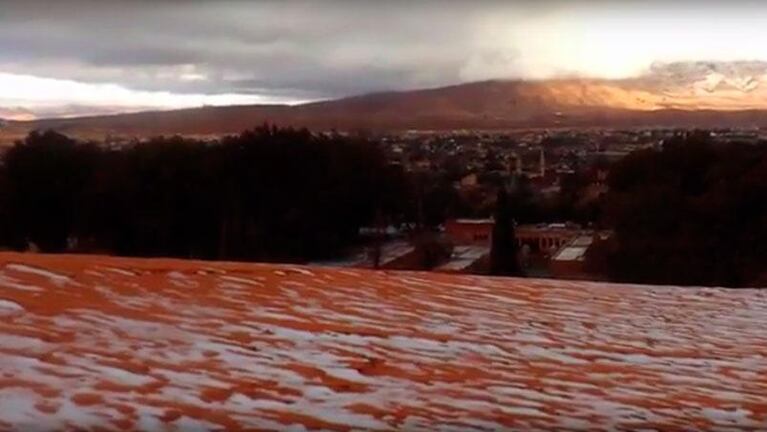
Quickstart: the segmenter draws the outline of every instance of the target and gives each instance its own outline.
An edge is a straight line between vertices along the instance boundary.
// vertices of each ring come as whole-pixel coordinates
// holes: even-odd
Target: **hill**
[[[53,128],[63,132],[86,137],[100,137],[107,134],[137,136],[168,134],[204,135],[234,133],[266,122],[310,128],[316,130],[425,130],[559,127],[706,126],[767,126],[767,62],[741,62],[729,63],[697,62],[654,65],[648,73],[636,78],[618,80],[564,79],[537,81],[503,80],[478,82],[424,90],[378,93],[293,106],[273,105],[213,107],[69,119],[40,120],[31,122],[11,122],[0,137],[21,134],[33,128]]]
[[[0,265],[0,430],[134,430],[285,429],[372,430],[582,430],[586,429],[645,430],[757,430],[767,422],[767,297],[759,290],[699,289],[377,271],[324,269],[298,266],[2,253]]]

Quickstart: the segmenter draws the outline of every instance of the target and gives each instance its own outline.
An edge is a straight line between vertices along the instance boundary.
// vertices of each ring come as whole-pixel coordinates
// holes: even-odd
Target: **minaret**
[[[541,146],[540,151],[540,175],[541,177],[545,177],[546,171],[545,159],[545,155],[543,146]]]

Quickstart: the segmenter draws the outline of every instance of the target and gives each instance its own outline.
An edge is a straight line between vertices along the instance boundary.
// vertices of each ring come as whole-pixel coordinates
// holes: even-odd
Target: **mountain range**
[[[377,93],[297,105],[262,105],[210,107],[89,117],[8,122],[0,129],[0,140],[20,136],[32,129],[51,128],[78,136],[100,137],[108,134],[138,136],[164,134],[207,135],[233,133],[267,122],[323,130],[386,130],[510,129],[521,128],[665,126],[671,127],[767,126],[767,62],[744,61],[740,62],[697,62],[655,63],[641,76],[625,79],[593,79],[567,78],[548,80],[492,80],[419,90]]]

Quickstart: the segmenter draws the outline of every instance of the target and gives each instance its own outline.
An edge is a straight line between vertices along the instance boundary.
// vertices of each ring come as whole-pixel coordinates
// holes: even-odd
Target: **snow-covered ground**
[[[0,429],[45,430],[100,428],[158,430],[258,429],[275,430],[331,429],[413,430],[700,429],[766,428],[767,420],[767,291],[633,286],[592,283],[266,265],[94,257],[0,254]]]

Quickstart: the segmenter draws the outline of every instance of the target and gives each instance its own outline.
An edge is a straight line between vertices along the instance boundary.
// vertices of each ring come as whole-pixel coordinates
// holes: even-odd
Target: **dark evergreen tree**
[[[490,273],[493,275],[506,276],[521,276],[522,274],[517,257],[518,247],[515,232],[514,222],[508,193],[504,187],[500,187],[497,194],[496,207],[494,217],[495,221],[492,233],[492,237],[490,261]]]
[[[65,250],[69,237],[77,232],[82,226],[80,218],[85,201],[85,191],[91,183],[98,152],[97,147],[78,143],[63,135],[51,131],[31,133],[24,141],[18,142],[3,155],[3,183],[7,188],[4,195],[8,218],[6,222],[13,226],[9,246],[20,249],[32,244],[45,251],[58,252]]]
[[[54,132],[34,133],[4,153],[0,167],[0,245],[21,249],[34,242],[43,253],[71,250],[82,252],[95,251],[122,255],[296,262],[333,257],[356,240],[360,226],[372,224],[378,209],[383,220],[395,221],[404,210],[400,199],[407,195],[403,172],[389,168],[381,150],[366,140],[266,125],[211,144],[181,137],[157,138],[115,149],[82,143]]]
[[[613,166],[608,179],[609,191],[605,200],[605,224],[614,230],[614,235],[604,246],[599,260],[606,266],[605,273],[615,281],[638,283],[684,285],[763,286],[760,282],[767,273],[767,146],[713,141],[708,133],[688,132],[665,141],[663,150],[646,150],[633,153]]]

